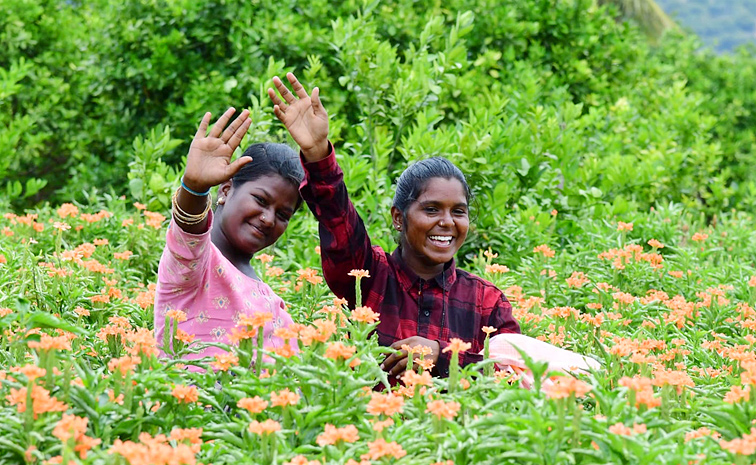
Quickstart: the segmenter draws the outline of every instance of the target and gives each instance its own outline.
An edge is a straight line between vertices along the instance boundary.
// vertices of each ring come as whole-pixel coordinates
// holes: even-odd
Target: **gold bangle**
[[[212,199],[210,195],[208,195],[205,209],[200,214],[191,214],[184,211],[178,204],[178,194],[179,190],[177,189],[172,196],[173,215],[175,219],[188,226],[196,225],[202,223],[207,217],[211,208],[212,203]]]

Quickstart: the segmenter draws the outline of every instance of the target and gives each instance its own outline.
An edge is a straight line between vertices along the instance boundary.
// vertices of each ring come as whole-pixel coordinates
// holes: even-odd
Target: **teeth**
[[[449,236],[430,236],[430,239],[440,241],[451,241],[453,237]]]

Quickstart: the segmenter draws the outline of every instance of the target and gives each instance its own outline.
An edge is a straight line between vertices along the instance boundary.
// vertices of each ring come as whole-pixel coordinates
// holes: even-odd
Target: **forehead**
[[[428,180],[419,196],[417,198],[417,202],[432,202],[454,204],[467,204],[467,199],[465,189],[462,183],[457,178],[449,178],[435,177]]]
[[[272,201],[281,201],[282,203],[295,205],[299,196],[299,192],[292,182],[277,174],[267,174],[253,180],[248,181],[238,186],[239,190],[250,193],[255,192],[260,193],[264,193],[270,196]]]

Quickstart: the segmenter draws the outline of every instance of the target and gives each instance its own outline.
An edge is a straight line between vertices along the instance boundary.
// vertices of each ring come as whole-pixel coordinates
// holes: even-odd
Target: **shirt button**
[[[424,314],[427,318],[430,314],[430,311],[429,310],[425,310],[424,313]]]

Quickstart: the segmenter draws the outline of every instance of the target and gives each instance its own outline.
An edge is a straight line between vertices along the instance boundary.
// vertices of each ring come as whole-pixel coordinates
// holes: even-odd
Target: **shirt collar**
[[[415,286],[421,278],[405,263],[401,256],[401,247],[397,247],[392,254],[392,257],[398,265],[398,271],[400,271],[397,276],[399,281],[403,288],[407,291]],[[456,263],[454,258],[444,265],[444,271],[431,279],[440,287],[445,290],[449,290],[456,279]]]

